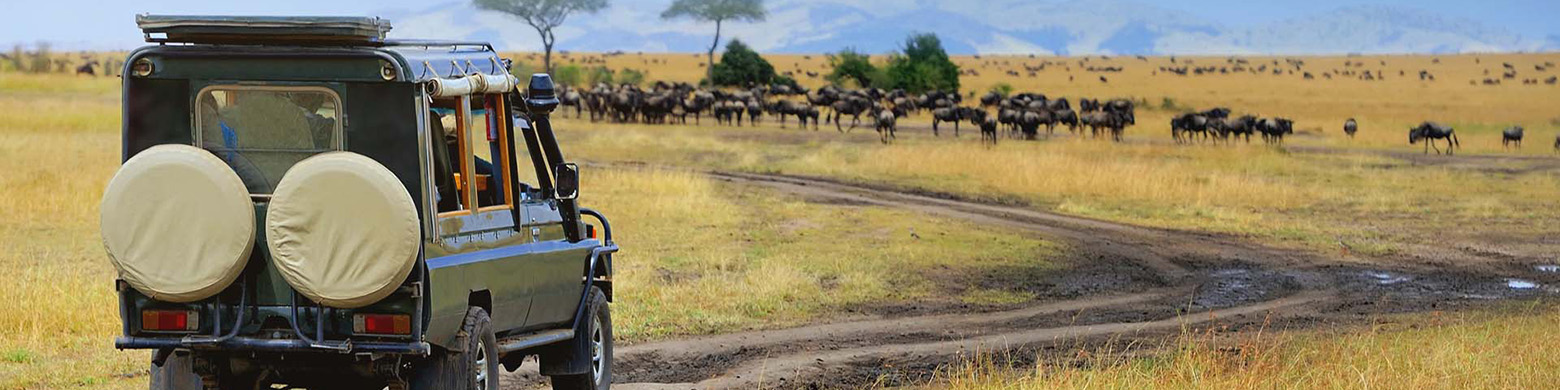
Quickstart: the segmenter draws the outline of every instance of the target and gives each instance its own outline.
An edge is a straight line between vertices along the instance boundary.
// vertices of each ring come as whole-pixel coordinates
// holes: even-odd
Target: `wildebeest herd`
[[[1172,138],[1178,143],[1188,143],[1201,141],[1228,142],[1235,140],[1243,140],[1249,143],[1252,133],[1260,133],[1263,140],[1271,144],[1281,144],[1284,136],[1293,133],[1293,121],[1285,118],[1261,118],[1251,115],[1244,115],[1237,117],[1230,117],[1232,110],[1220,107],[1199,112],[1185,113],[1171,118],[1170,125]]]
[[[574,109],[576,118],[583,118],[587,110],[592,121],[657,124],[688,123],[690,115],[695,125],[708,113],[719,125],[756,126],[768,116],[785,128],[793,117],[798,127],[818,129],[824,124],[833,124],[839,133],[870,124],[880,135],[882,143],[893,141],[901,118],[914,113],[929,113],[933,136],[940,136],[944,128],[951,125],[954,137],[960,136],[963,123],[979,129],[983,141],[994,143],[1001,138],[1037,139],[1043,125],[1045,135],[1053,135],[1056,127],[1065,125],[1071,133],[1121,141],[1125,128],[1136,124],[1135,103],[1127,99],[1079,99],[1075,110],[1070,100],[1029,92],[1006,95],[991,91],[979,97],[977,104],[965,105],[959,93],[935,91],[919,94],[873,88],[847,89],[829,85],[814,90],[784,86],[759,87],[739,90],[705,89],[686,83],[655,82],[647,89],[629,83],[616,86],[601,84],[587,90],[571,89],[562,94],[561,104]],[[1169,122],[1172,138],[1177,144],[1250,142],[1253,135],[1259,135],[1266,144],[1282,144],[1284,137],[1294,133],[1294,121],[1283,117],[1235,116],[1230,108],[1219,107],[1174,115]],[[1436,144],[1444,140],[1448,155],[1461,145],[1451,126],[1426,121],[1409,129],[1409,144],[1425,143],[1425,152],[1444,153]],[[1502,133],[1502,147],[1520,147],[1525,130],[1515,125]],[[1360,129],[1357,119],[1349,118],[1343,125],[1343,132],[1352,139]],[[1554,146],[1560,152],[1560,136]]]
[[[985,141],[996,142],[1000,130],[1006,130],[1011,138],[1035,139],[1043,125],[1047,134],[1052,134],[1057,125],[1066,125],[1071,132],[1082,133],[1085,128],[1096,137],[1107,134],[1114,140],[1121,140],[1125,127],[1135,124],[1134,102],[1124,99],[1106,100],[1082,99],[1076,112],[1067,98],[1050,98],[1040,93],[1021,93],[1006,97],[993,91],[981,97],[978,105],[963,105],[963,98],[957,93],[937,91],[915,94],[900,90],[872,88],[849,89],[827,86],[812,90],[781,85],[737,90],[704,89],[685,83],[655,82],[648,89],[631,84],[612,85],[598,84],[587,90],[570,90],[562,93],[561,104],[574,109],[576,118],[583,118],[587,110],[592,121],[657,124],[675,123],[686,124],[691,116],[694,124],[700,124],[706,113],[722,125],[741,126],[745,120],[749,126],[757,125],[767,116],[777,120],[783,129],[794,116],[799,127],[819,129],[821,124],[833,124],[838,132],[845,132],[869,122],[880,133],[882,142],[889,143],[894,139],[899,119],[911,114],[925,112],[931,115],[933,136],[940,136],[945,124],[951,126],[955,137],[960,136],[962,123],[979,128]]]

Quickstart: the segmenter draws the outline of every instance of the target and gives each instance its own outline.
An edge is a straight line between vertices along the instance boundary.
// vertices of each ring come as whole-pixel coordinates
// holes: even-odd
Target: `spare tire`
[[[420,223],[412,198],[396,176],[381,164],[367,157],[352,152],[330,152],[309,157],[290,168],[283,176],[273,194],[265,220],[265,231],[272,262],[286,281],[299,293],[320,304],[338,308],[357,308],[376,302],[393,292],[406,278],[416,262],[420,247]]]
[[[106,186],[100,206],[100,230],[106,250],[121,279],[137,290],[153,299],[172,302],[190,302],[208,298],[229,286],[242,273],[255,243],[255,210],[244,183],[230,167],[210,152],[190,145],[168,144],[150,147],[126,161]]]

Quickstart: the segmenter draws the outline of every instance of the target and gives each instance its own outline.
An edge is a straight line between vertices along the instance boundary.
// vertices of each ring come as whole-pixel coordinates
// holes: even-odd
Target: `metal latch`
[[[532,242],[540,242],[540,235],[541,231],[540,227],[531,227],[531,234]]]

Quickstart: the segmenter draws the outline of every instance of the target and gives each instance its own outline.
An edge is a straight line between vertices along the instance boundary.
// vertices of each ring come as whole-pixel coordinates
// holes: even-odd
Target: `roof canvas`
[[[136,17],[136,22],[146,36],[148,42],[213,43],[254,44],[277,43],[305,44],[309,43],[330,44],[366,44],[383,42],[392,25],[388,20],[374,17],[306,16],[224,16],[202,15],[153,15],[143,14]]]

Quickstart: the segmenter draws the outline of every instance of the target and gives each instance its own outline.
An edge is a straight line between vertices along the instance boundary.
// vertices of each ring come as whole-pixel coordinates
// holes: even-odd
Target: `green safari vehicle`
[[[558,104],[550,77],[539,73],[522,82],[488,43],[385,39],[391,24],[377,17],[136,16],[149,45],[129,53],[123,78],[123,164],[105,189],[100,218],[105,248],[118,272],[116,284],[123,327],[116,348],[152,350],[152,389],[499,389],[499,366],[516,369],[527,356],[538,356],[541,371],[557,389],[607,389],[612,378],[612,256],[617,250],[607,218],[578,204],[578,167],[565,160],[548,117]]]

